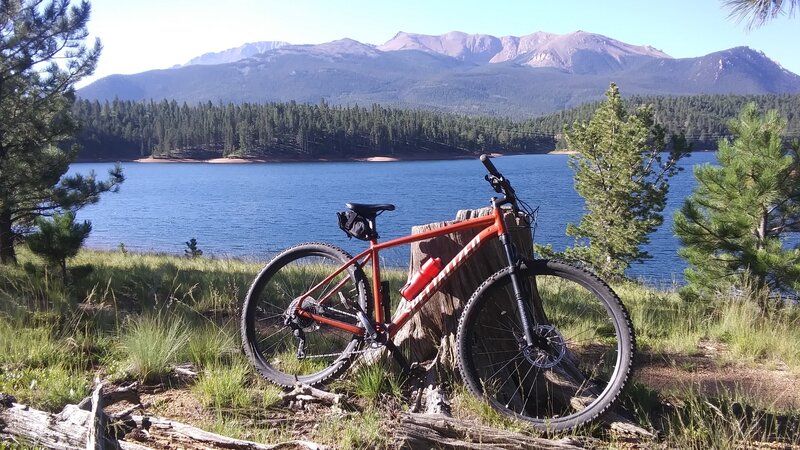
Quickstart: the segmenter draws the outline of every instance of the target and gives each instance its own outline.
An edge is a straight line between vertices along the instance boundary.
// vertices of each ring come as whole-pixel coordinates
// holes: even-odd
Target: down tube
[[[390,337],[395,335],[407,322],[430,298],[456,270],[466,262],[474,253],[478,248],[498,235],[498,229],[497,225],[491,225],[483,230],[477,235],[457,254],[452,259],[426,287],[426,288],[411,301],[405,301],[401,300],[401,307],[404,310],[393,322],[390,329]]]

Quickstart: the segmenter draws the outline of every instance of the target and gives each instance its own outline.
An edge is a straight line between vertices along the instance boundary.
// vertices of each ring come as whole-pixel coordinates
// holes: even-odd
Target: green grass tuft
[[[278,404],[282,401],[283,390],[279,387],[260,378],[257,384],[257,391],[260,395],[260,403],[259,407],[265,409],[269,408]]]
[[[60,365],[39,368],[27,368],[2,372],[0,376],[0,392],[11,393],[16,397],[18,402],[30,405],[37,408],[52,412],[60,411],[67,404],[75,404],[88,395],[90,386],[87,375]]]
[[[715,313],[715,320],[709,331],[710,336],[728,345],[732,359],[786,366],[796,374],[800,374],[800,354],[797,350],[797,344],[800,340],[800,321],[797,317],[797,307],[790,307],[784,310],[775,312],[768,317],[760,314],[758,306],[751,302],[732,300],[720,304]]]
[[[177,361],[189,339],[188,328],[182,318],[162,312],[160,313],[149,313],[130,319],[122,328],[120,338],[120,344],[124,369],[128,375],[143,381],[150,381],[155,380],[169,373],[170,369]]]
[[[735,449],[760,447],[758,443],[779,441],[787,444],[786,449],[800,442],[800,437],[797,433],[798,422],[796,417],[779,416],[766,411],[755,410],[749,406],[749,399],[739,393],[722,390],[717,398],[710,399],[689,388],[674,404],[674,408],[665,421],[666,448],[697,449]]]
[[[382,360],[368,365],[363,365],[357,368],[348,378],[348,385],[355,394],[374,403],[378,401],[383,395],[398,399],[402,397],[402,381],[398,372],[390,368],[387,361]]]
[[[320,422],[314,433],[314,439],[338,449],[343,450],[370,449],[379,449],[388,448],[389,442],[389,435],[384,428],[380,414],[372,409],[367,409],[360,414],[348,416],[329,416]]]
[[[64,343],[56,340],[48,328],[19,328],[12,323],[3,321],[0,325],[0,364],[20,367],[39,368],[58,364],[69,360],[70,356]]]
[[[198,368],[202,368],[231,361],[239,350],[237,339],[232,331],[227,326],[218,326],[210,321],[199,326],[191,327],[189,331],[189,338],[185,347],[186,358],[192,362]]]
[[[235,410],[247,408],[253,405],[253,400],[245,387],[248,375],[250,371],[249,367],[243,363],[236,363],[228,367],[219,365],[207,367],[201,374],[192,390],[204,406],[220,410]]]
[[[462,385],[457,385],[454,390],[452,396],[451,404],[453,416],[460,419],[474,420],[484,425],[514,432],[519,432],[529,429],[522,422],[516,421],[501,414],[490,406],[488,402],[475,396]]]

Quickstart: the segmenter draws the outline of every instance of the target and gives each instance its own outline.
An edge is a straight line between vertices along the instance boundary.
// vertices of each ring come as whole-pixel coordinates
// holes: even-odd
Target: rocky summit
[[[645,57],[650,58],[670,58],[670,56],[652,47],[630,45],[602,35],[578,31],[573,33],[561,35],[539,32],[520,37],[514,36],[497,37],[480,34],[471,35],[459,32],[453,32],[437,36],[415,34],[401,32],[378,49],[385,51],[416,50],[442,54],[478,64],[511,62],[531,67],[550,67],[572,72],[581,66],[579,59],[588,52],[600,55],[620,66],[628,59]]]

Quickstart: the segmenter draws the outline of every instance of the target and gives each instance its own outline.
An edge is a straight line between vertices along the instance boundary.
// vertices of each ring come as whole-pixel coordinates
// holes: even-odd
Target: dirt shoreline
[[[121,162],[129,162],[150,164],[153,163],[193,163],[216,164],[242,164],[265,163],[292,163],[315,162],[389,162],[412,161],[454,160],[471,159],[478,159],[478,155],[461,155],[432,154],[424,156],[394,157],[392,156],[376,156],[364,158],[317,158],[311,159],[289,158],[227,158],[223,157],[207,159],[185,158],[157,158],[151,157],[121,160]],[[115,162],[117,161],[82,159],[79,159],[74,162],[87,163]],[[492,157],[497,157],[519,155],[518,153],[507,154],[492,152],[487,154]]]
[[[396,157],[390,156],[376,156],[364,158],[355,158],[335,159],[323,158],[307,159],[285,158],[227,158],[223,157],[208,159],[161,158],[154,158],[150,157],[133,160],[132,162],[143,163],[180,162],[222,164],[272,163],[311,162],[391,162],[425,160],[443,160],[472,159],[472,156],[433,154],[429,156]],[[489,155],[495,157],[504,156],[499,153],[493,153]],[[477,159],[477,155],[473,158]]]

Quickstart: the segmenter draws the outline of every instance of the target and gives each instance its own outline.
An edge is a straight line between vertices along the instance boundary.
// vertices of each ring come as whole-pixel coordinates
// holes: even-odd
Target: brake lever
[[[499,178],[493,175],[485,175],[485,180],[489,182],[491,186],[496,193],[502,193],[503,186],[503,182],[502,178]]]

